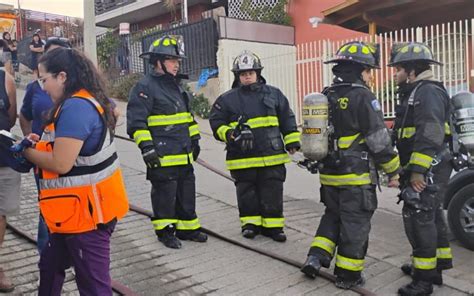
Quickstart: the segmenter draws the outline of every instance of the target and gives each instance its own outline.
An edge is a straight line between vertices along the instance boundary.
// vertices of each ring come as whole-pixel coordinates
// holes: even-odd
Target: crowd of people
[[[452,268],[452,256],[440,207],[443,191],[452,169],[447,145],[450,135],[444,127],[449,120],[449,98],[443,85],[432,77],[431,64],[437,64],[428,45],[414,42],[394,45],[389,66],[395,67],[399,97],[393,137],[385,125],[379,102],[370,90],[373,72],[381,66],[377,46],[360,42],[350,42],[342,46],[328,63],[333,63],[334,82],[323,92],[329,102],[331,132],[327,155],[317,164],[321,184],[320,197],[325,209],[301,271],[313,279],[335,259],[336,286],[344,290],[364,285],[363,271],[372,217],[377,207],[376,186],[378,182],[377,168],[389,176],[388,186],[401,189],[404,202],[403,219],[407,236],[413,248],[412,261],[401,268],[413,281],[397,290],[400,295],[430,295],[434,284],[442,285],[442,270]],[[28,85],[20,115],[20,125],[25,137],[20,141],[2,139],[2,156],[0,166],[0,246],[5,232],[6,216],[18,212],[20,179],[14,164],[35,168],[40,214],[38,236],[40,280],[38,295],[60,295],[66,268],[74,267],[79,293],[86,295],[112,295],[110,273],[110,239],[116,224],[128,211],[127,196],[114,143],[116,116],[113,103],[107,96],[100,76],[90,60],[61,40],[49,40],[44,47],[39,35],[35,35],[30,46],[38,78]],[[196,211],[196,189],[193,162],[200,156],[199,129],[190,109],[191,94],[181,85],[180,61],[185,58],[182,40],[173,36],[163,36],[153,42],[148,50],[141,55],[153,68],[131,89],[127,111],[127,133],[137,144],[147,168],[146,178],[151,182],[152,226],[158,239],[166,248],[180,249],[183,241],[206,242]],[[283,188],[289,155],[301,150],[300,133],[288,100],[281,90],[266,83],[260,58],[249,50],[235,57],[232,70],[235,78],[231,89],[218,97],[211,110],[210,123],[215,139],[226,143],[226,165],[235,181],[242,236],[250,240],[260,234],[282,243],[286,241],[283,207]],[[9,72],[0,71],[0,129],[10,130],[16,120],[15,86]],[[14,285],[0,268],[0,292],[13,291]]]

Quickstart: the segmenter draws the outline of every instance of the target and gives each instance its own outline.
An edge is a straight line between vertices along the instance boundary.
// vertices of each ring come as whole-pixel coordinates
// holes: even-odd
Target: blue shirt
[[[77,139],[85,142],[84,143],[79,154],[85,156],[94,154],[100,147],[99,146],[104,128],[104,124],[99,113],[94,105],[84,99],[70,98],[71,99],[66,99],[61,108],[55,127],[55,138],[64,137]]]
[[[37,81],[33,81],[27,85],[26,91],[21,109],[21,113],[24,117],[32,122],[32,132],[41,136],[44,128],[44,120],[47,115],[47,112],[53,107],[53,103],[50,97],[46,92],[42,90]]]

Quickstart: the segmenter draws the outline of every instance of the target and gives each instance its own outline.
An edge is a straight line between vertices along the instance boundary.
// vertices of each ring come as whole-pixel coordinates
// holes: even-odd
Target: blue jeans
[[[49,238],[49,232],[46,224],[43,219],[41,215],[39,215],[38,229],[37,236],[37,248],[40,255],[42,251],[46,246],[48,242]],[[39,195],[39,178],[37,174],[34,174],[35,179],[37,187],[38,193]]]

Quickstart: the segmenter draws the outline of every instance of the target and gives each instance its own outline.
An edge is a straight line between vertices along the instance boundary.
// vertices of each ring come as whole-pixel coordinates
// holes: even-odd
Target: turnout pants
[[[436,269],[442,270],[452,268],[452,254],[447,235],[447,227],[444,219],[442,207],[443,200],[451,173],[452,167],[449,161],[444,161],[433,168],[434,175],[433,180],[438,189],[437,193],[424,190],[421,195],[422,210],[416,210],[409,206],[404,204],[402,211],[405,230],[408,239],[413,249],[412,258],[414,270],[414,279],[420,280],[429,281],[436,275]]]
[[[174,231],[174,227],[177,233],[181,232],[184,236],[200,229],[200,223],[195,211],[196,196],[195,185],[195,178],[193,166],[190,164],[185,166],[163,167],[149,170],[148,174],[148,178],[152,184],[151,199],[154,215],[152,222],[156,233],[159,237],[166,231]]]
[[[232,170],[231,174],[235,181],[240,219],[241,221],[242,230],[249,228],[257,229],[262,226],[262,230],[275,231],[280,231],[284,228],[283,207],[283,184],[286,178],[286,169],[284,165],[280,165],[266,167]]]
[[[356,280],[361,276],[360,274],[364,267],[364,259],[367,251],[369,234],[371,227],[371,218],[377,206],[377,199],[375,191],[375,186],[371,185],[355,186],[332,186],[322,185],[321,190],[321,200],[326,206],[325,212],[321,219],[320,223],[309,252],[309,255],[314,255],[320,258],[321,265],[329,268],[330,262],[335,254],[336,258],[335,275],[346,280]]]

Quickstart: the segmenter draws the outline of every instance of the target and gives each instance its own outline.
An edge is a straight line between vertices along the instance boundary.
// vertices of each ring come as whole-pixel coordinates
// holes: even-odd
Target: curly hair
[[[103,81],[94,65],[84,54],[77,50],[69,48],[58,47],[49,51],[41,57],[38,63],[42,65],[48,73],[50,73],[55,77],[61,72],[65,72],[67,76],[64,86],[64,90],[62,98],[56,102],[54,107],[48,117],[47,124],[54,121],[54,115],[59,107],[66,99],[70,98],[77,92],[82,89],[86,90],[97,100],[104,110],[107,126],[113,131],[116,123],[113,113],[111,102],[106,94]]]

